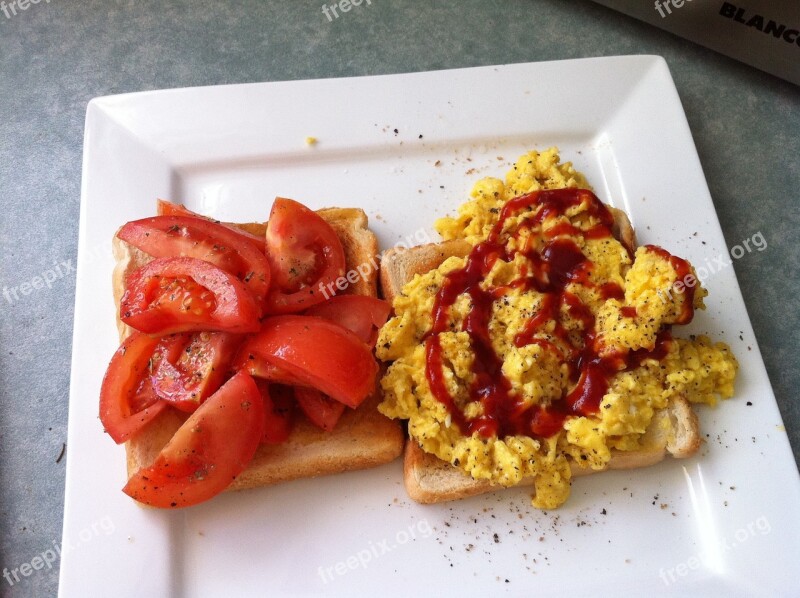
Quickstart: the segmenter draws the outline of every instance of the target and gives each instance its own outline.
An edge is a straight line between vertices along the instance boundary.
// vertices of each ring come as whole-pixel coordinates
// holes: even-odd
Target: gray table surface
[[[799,88],[585,0],[463,0],[430,4],[396,0],[372,0],[330,22],[321,11],[322,2],[272,1],[88,1],[45,0],[7,17],[0,12],[0,289],[32,280],[57,262],[76,262],[83,131],[86,104],[96,96],[159,88],[393,73],[493,64],[623,54],[657,54],[666,57],[683,103],[729,247],[761,230],[769,245],[766,251],[750,254],[734,264],[796,458],[800,449],[800,409],[795,399],[800,382],[798,369],[800,269],[798,198],[800,194],[800,94]],[[59,460],[66,434],[75,278],[68,271],[51,286],[14,300],[0,300],[0,567],[17,567],[61,540],[66,456]],[[0,578],[0,595],[45,596],[58,592],[58,562],[13,585]]]

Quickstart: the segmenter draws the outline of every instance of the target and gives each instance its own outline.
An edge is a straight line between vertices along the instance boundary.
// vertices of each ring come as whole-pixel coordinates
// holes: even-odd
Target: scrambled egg
[[[455,422],[451,411],[433,395],[426,372],[426,339],[432,331],[434,302],[447,276],[465,267],[466,259],[450,257],[436,269],[412,279],[394,301],[395,316],[381,329],[376,351],[381,360],[392,362],[381,382],[385,398],[379,409],[388,417],[407,419],[409,434],[426,451],[464,470],[475,478],[510,487],[530,476],[535,484],[534,507],[555,508],[569,498],[571,464],[601,470],[607,466],[612,450],[636,450],[647,446],[649,426],[669,426],[668,419],[655,417],[677,395],[694,402],[713,404],[718,397],[732,397],[737,363],[728,346],[701,336],[691,340],[678,339],[663,341],[663,354],[611,374],[596,413],[567,416],[557,433],[544,437],[518,434],[486,437],[478,431],[466,435]],[[614,237],[593,238],[582,234],[599,224],[587,201],[534,223],[539,209],[509,216],[502,226],[502,238],[511,260],[497,259],[479,287],[493,293],[488,328],[492,349],[502,360],[502,374],[510,385],[509,396],[525,408],[545,408],[568,395],[577,386],[566,356],[592,341],[599,355],[627,355],[632,351],[656,351],[663,329],[679,321],[690,293],[667,292],[680,277],[670,261],[658,253],[640,246],[633,257]],[[522,155],[504,181],[487,177],[473,186],[472,199],[458,209],[458,217],[440,219],[435,226],[445,239],[465,239],[474,246],[485,241],[499,220],[502,207],[513,198],[541,189],[590,188],[584,177],[568,163],[561,164],[556,149]],[[524,279],[532,269],[530,253],[520,248],[542,249],[546,239],[568,237],[590,263],[582,276],[567,281],[563,288],[591,311],[592,330],[587,330],[587,321],[562,304],[556,316],[531,328],[531,320],[546,307],[547,296],[530,285],[509,284]],[[483,416],[486,405],[469,391],[475,379],[476,343],[464,324],[474,300],[465,292],[450,306],[446,329],[438,333],[444,384],[450,397],[467,422]],[[703,308],[704,289],[697,285],[691,298],[694,308]],[[602,290],[610,285],[618,290],[610,298]]]

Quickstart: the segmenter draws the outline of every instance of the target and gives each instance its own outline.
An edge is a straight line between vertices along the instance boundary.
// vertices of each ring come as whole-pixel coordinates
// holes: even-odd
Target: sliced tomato
[[[267,301],[267,313],[295,313],[321,302],[334,293],[334,283],[345,274],[345,255],[340,239],[330,225],[318,214],[296,201],[278,197],[274,202],[267,227],[267,252],[273,276],[273,286]]]
[[[259,330],[259,310],[253,297],[236,277],[205,261],[193,258],[158,258],[138,269],[129,276],[126,289],[120,304],[120,319],[132,327],[148,334],[165,335],[178,332],[195,331],[217,331],[241,333],[253,332]]]
[[[256,356],[281,369],[300,381],[303,386],[313,387],[352,408],[357,407],[374,389],[378,366],[369,347],[350,331],[335,323],[313,316],[288,316],[273,316],[264,320],[261,331],[247,340],[240,351],[244,354]]]
[[[260,310],[263,306],[269,290],[271,276],[269,263],[265,255],[251,242],[242,240],[240,236],[223,225],[193,216],[158,216],[129,222],[118,231],[117,237],[156,258],[187,257],[203,260],[216,266],[238,278],[253,296]]]
[[[307,315],[318,316],[332,321],[343,326],[352,332],[371,347],[374,347],[377,340],[379,328],[386,323],[391,310],[390,305],[386,302],[373,297],[354,295],[341,295],[332,297],[328,300],[312,307],[303,313]]]
[[[157,402],[161,400],[154,388],[152,383],[151,376],[144,375],[129,401],[130,408],[132,413],[137,413],[146,409]],[[154,357],[150,359],[149,371],[152,371],[155,361],[155,353]]]
[[[245,372],[239,372],[227,382],[188,418],[158,455],[152,466],[142,469],[130,478],[123,491],[136,500],[153,507],[172,508],[191,506],[209,499],[223,491],[248,465],[260,443],[264,430],[264,407],[260,392],[252,378]]]
[[[264,402],[265,423],[262,444],[280,444],[288,440],[293,424],[293,416],[295,401],[291,387],[275,384],[270,384],[263,380],[255,380]]]
[[[155,348],[159,340],[134,331],[121,345],[112,357],[101,386],[99,415],[105,430],[117,444],[124,442],[144,427],[166,407],[166,403],[157,400],[149,383],[149,364]]]
[[[257,355],[246,351],[247,342],[240,352],[233,364],[233,370],[244,369],[254,377],[278,384],[283,384],[293,386],[304,384],[301,380],[284,370],[263,358]]]
[[[346,405],[329,397],[316,389],[308,388],[296,387],[294,391],[297,404],[310,421],[320,428],[325,431],[332,431],[346,408]]]
[[[208,397],[220,387],[241,341],[242,336],[221,332],[186,333],[173,335],[163,338],[155,352],[158,357],[151,379],[153,388],[157,396],[183,411],[192,412]]]
[[[183,205],[170,202],[162,199],[157,199],[157,214],[160,216],[189,216],[203,219],[221,225],[235,233],[242,241],[253,243],[261,252],[265,252],[266,248],[265,246],[266,240],[264,236],[258,236],[232,225],[225,224],[215,219],[197,213],[187,208]]]

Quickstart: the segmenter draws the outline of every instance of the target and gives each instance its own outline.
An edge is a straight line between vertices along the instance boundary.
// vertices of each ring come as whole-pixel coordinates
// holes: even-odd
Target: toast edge
[[[612,456],[606,468],[598,470],[582,467],[574,462],[570,462],[572,478],[613,470],[624,470],[644,468],[660,463],[668,455],[677,458],[688,458],[695,454],[701,445],[697,418],[689,402],[682,398],[676,398],[670,406],[658,413],[645,436],[652,436],[646,441],[647,447],[634,451],[620,451],[612,449]],[[493,484],[485,480],[476,480],[460,469],[426,452],[414,440],[408,439],[404,453],[404,484],[409,497],[422,504],[432,504],[467,498],[504,489],[501,485]],[[661,418],[669,418],[677,428],[671,428],[675,433],[669,436],[659,435],[658,430]],[[515,486],[532,486],[533,480],[527,477]],[[681,440],[673,439],[672,435],[681,436]]]

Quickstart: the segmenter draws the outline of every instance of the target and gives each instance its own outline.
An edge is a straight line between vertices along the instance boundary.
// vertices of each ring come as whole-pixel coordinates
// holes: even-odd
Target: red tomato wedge
[[[267,300],[267,312],[277,314],[296,313],[323,301],[331,294],[334,282],[345,273],[345,255],[340,239],[330,225],[319,215],[296,201],[278,197],[274,202],[267,227],[267,253],[272,271],[273,286]]]
[[[336,324],[318,317],[289,315],[266,318],[259,333],[249,338],[241,350],[242,354],[260,358],[288,373],[306,386],[315,388],[350,407],[356,408],[374,389],[378,366],[369,347],[350,331]]]
[[[196,331],[217,331],[241,333],[254,332],[259,329],[259,310],[253,297],[236,277],[205,261],[193,258],[158,258],[133,272],[128,278],[126,290],[120,302],[120,319],[132,327],[144,333],[163,335],[179,332]]]
[[[374,347],[377,340],[379,328],[386,323],[392,307],[386,302],[373,297],[354,295],[341,295],[336,296],[305,311],[303,315],[317,316],[330,320],[348,329],[371,347]]]
[[[310,421],[320,428],[325,431],[332,431],[340,418],[346,407],[343,403],[332,399],[315,389],[308,388],[296,387],[294,391],[297,404]]]
[[[157,215],[162,216],[187,216],[199,218],[218,224],[232,231],[243,241],[251,242],[262,252],[266,251],[265,243],[266,241],[264,236],[258,236],[237,227],[223,223],[217,220],[192,211],[181,204],[177,204],[161,199],[157,199]]]
[[[155,352],[154,369],[151,378],[155,393],[159,397],[182,411],[193,412],[203,401],[220,387],[242,338],[237,335],[221,332],[200,332],[192,334],[186,333],[169,336],[162,339]]]
[[[274,384],[270,384],[263,380],[257,380],[256,382],[264,402],[264,432],[261,443],[268,444],[280,444],[288,440],[293,424],[293,415],[295,402],[291,387]]]
[[[150,375],[144,375],[135,391],[129,400],[129,403],[132,413],[137,413],[146,409],[157,402],[161,400],[153,386]],[[148,371],[152,371],[154,361],[151,359]]]
[[[149,365],[150,359],[159,340],[134,331],[121,345],[112,358],[102,382],[100,398],[100,419],[106,431],[117,444],[124,442],[155,418],[168,405],[161,401],[153,402],[155,396],[149,384]]]
[[[157,457],[152,466],[142,469],[131,478],[122,490],[136,500],[153,507],[174,508],[191,506],[209,499],[223,491],[248,465],[260,443],[264,430],[264,407],[260,392],[252,378],[245,372],[239,372],[196,410],[179,429]]]
[[[233,367],[234,370],[244,369],[254,377],[279,384],[294,386],[304,384],[301,380],[284,370],[261,357],[252,353],[246,352],[246,343],[238,357],[234,360]]]
[[[187,257],[207,261],[239,279],[253,296],[260,310],[263,306],[269,291],[271,275],[269,263],[265,255],[251,242],[244,242],[237,233],[220,224],[192,216],[158,216],[129,222],[118,231],[117,237],[156,258]]]

